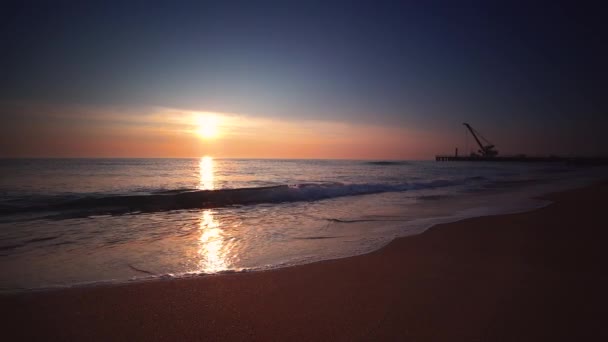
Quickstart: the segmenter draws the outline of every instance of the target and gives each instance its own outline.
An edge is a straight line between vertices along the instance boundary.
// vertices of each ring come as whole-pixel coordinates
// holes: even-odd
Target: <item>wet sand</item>
[[[418,341],[539,341],[608,340],[608,206],[608,182],[591,187],[550,195],[555,202],[548,207],[527,213],[477,218],[436,226],[423,234],[396,240],[381,250],[365,255],[271,271],[211,276],[186,279],[36,292],[0,296],[0,318],[4,329],[3,340],[206,340],[395,340]]]

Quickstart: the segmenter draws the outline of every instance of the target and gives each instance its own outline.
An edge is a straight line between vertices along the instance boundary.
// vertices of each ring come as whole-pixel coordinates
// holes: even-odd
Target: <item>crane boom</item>
[[[483,145],[475,133],[471,126],[467,123],[463,123],[463,124],[469,131],[476,141],[482,151],[484,150],[484,146]]]
[[[468,123],[463,123],[463,124],[469,131],[476,141],[480,148],[479,152],[480,152],[482,156],[487,157],[493,157],[497,155],[498,153],[499,152],[494,149],[494,145],[490,144],[486,146],[483,145],[475,131]]]

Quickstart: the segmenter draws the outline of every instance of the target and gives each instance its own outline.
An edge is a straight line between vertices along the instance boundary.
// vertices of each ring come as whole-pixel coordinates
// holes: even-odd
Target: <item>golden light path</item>
[[[199,225],[200,235],[198,243],[199,267],[200,271],[207,273],[215,273],[226,270],[230,267],[227,257],[229,249],[224,243],[226,237],[219,221],[214,218],[214,211],[207,209],[202,211]],[[199,164],[200,181],[199,185],[199,189],[204,190],[214,190],[214,166],[213,158],[206,156],[200,159]]]
[[[224,235],[220,225],[219,221],[215,220],[213,214],[214,214],[212,210],[203,210],[200,223],[200,230],[201,234],[199,239],[200,243],[199,249],[200,261],[200,270],[206,273],[216,273],[228,269],[228,264],[226,258],[226,253],[224,243]]]
[[[208,156],[205,156],[200,159],[199,164],[199,173],[200,175],[198,188],[201,190],[214,190],[214,162],[212,157]]]

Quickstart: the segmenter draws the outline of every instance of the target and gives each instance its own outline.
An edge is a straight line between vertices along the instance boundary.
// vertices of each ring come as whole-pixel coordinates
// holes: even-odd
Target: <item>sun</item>
[[[218,117],[212,113],[202,113],[197,115],[197,126],[196,133],[201,137],[205,139],[210,139],[217,138],[219,134]]]

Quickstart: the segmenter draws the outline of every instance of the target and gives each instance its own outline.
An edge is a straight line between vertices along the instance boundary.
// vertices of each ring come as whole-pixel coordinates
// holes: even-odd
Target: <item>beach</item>
[[[474,218],[435,226],[423,234],[397,239],[381,249],[368,254],[267,271],[223,274],[188,278],[28,292],[0,295],[0,313],[4,328],[3,339],[13,340],[341,340],[474,341],[602,340],[608,338],[608,328],[604,325],[608,312],[608,260],[604,254],[608,237],[603,209],[608,192],[608,183],[604,182],[589,187],[548,195],[553,204],[530,212]]]
[[[604,8],[588,4],[552,2],[356,1],[188,2],[110,1],[10,1],[2,7],[3,84],[0,104],[0,341],[608,341],[608,230],[606,205],[608,196],[608,103],[602,89],[608,75]]]

